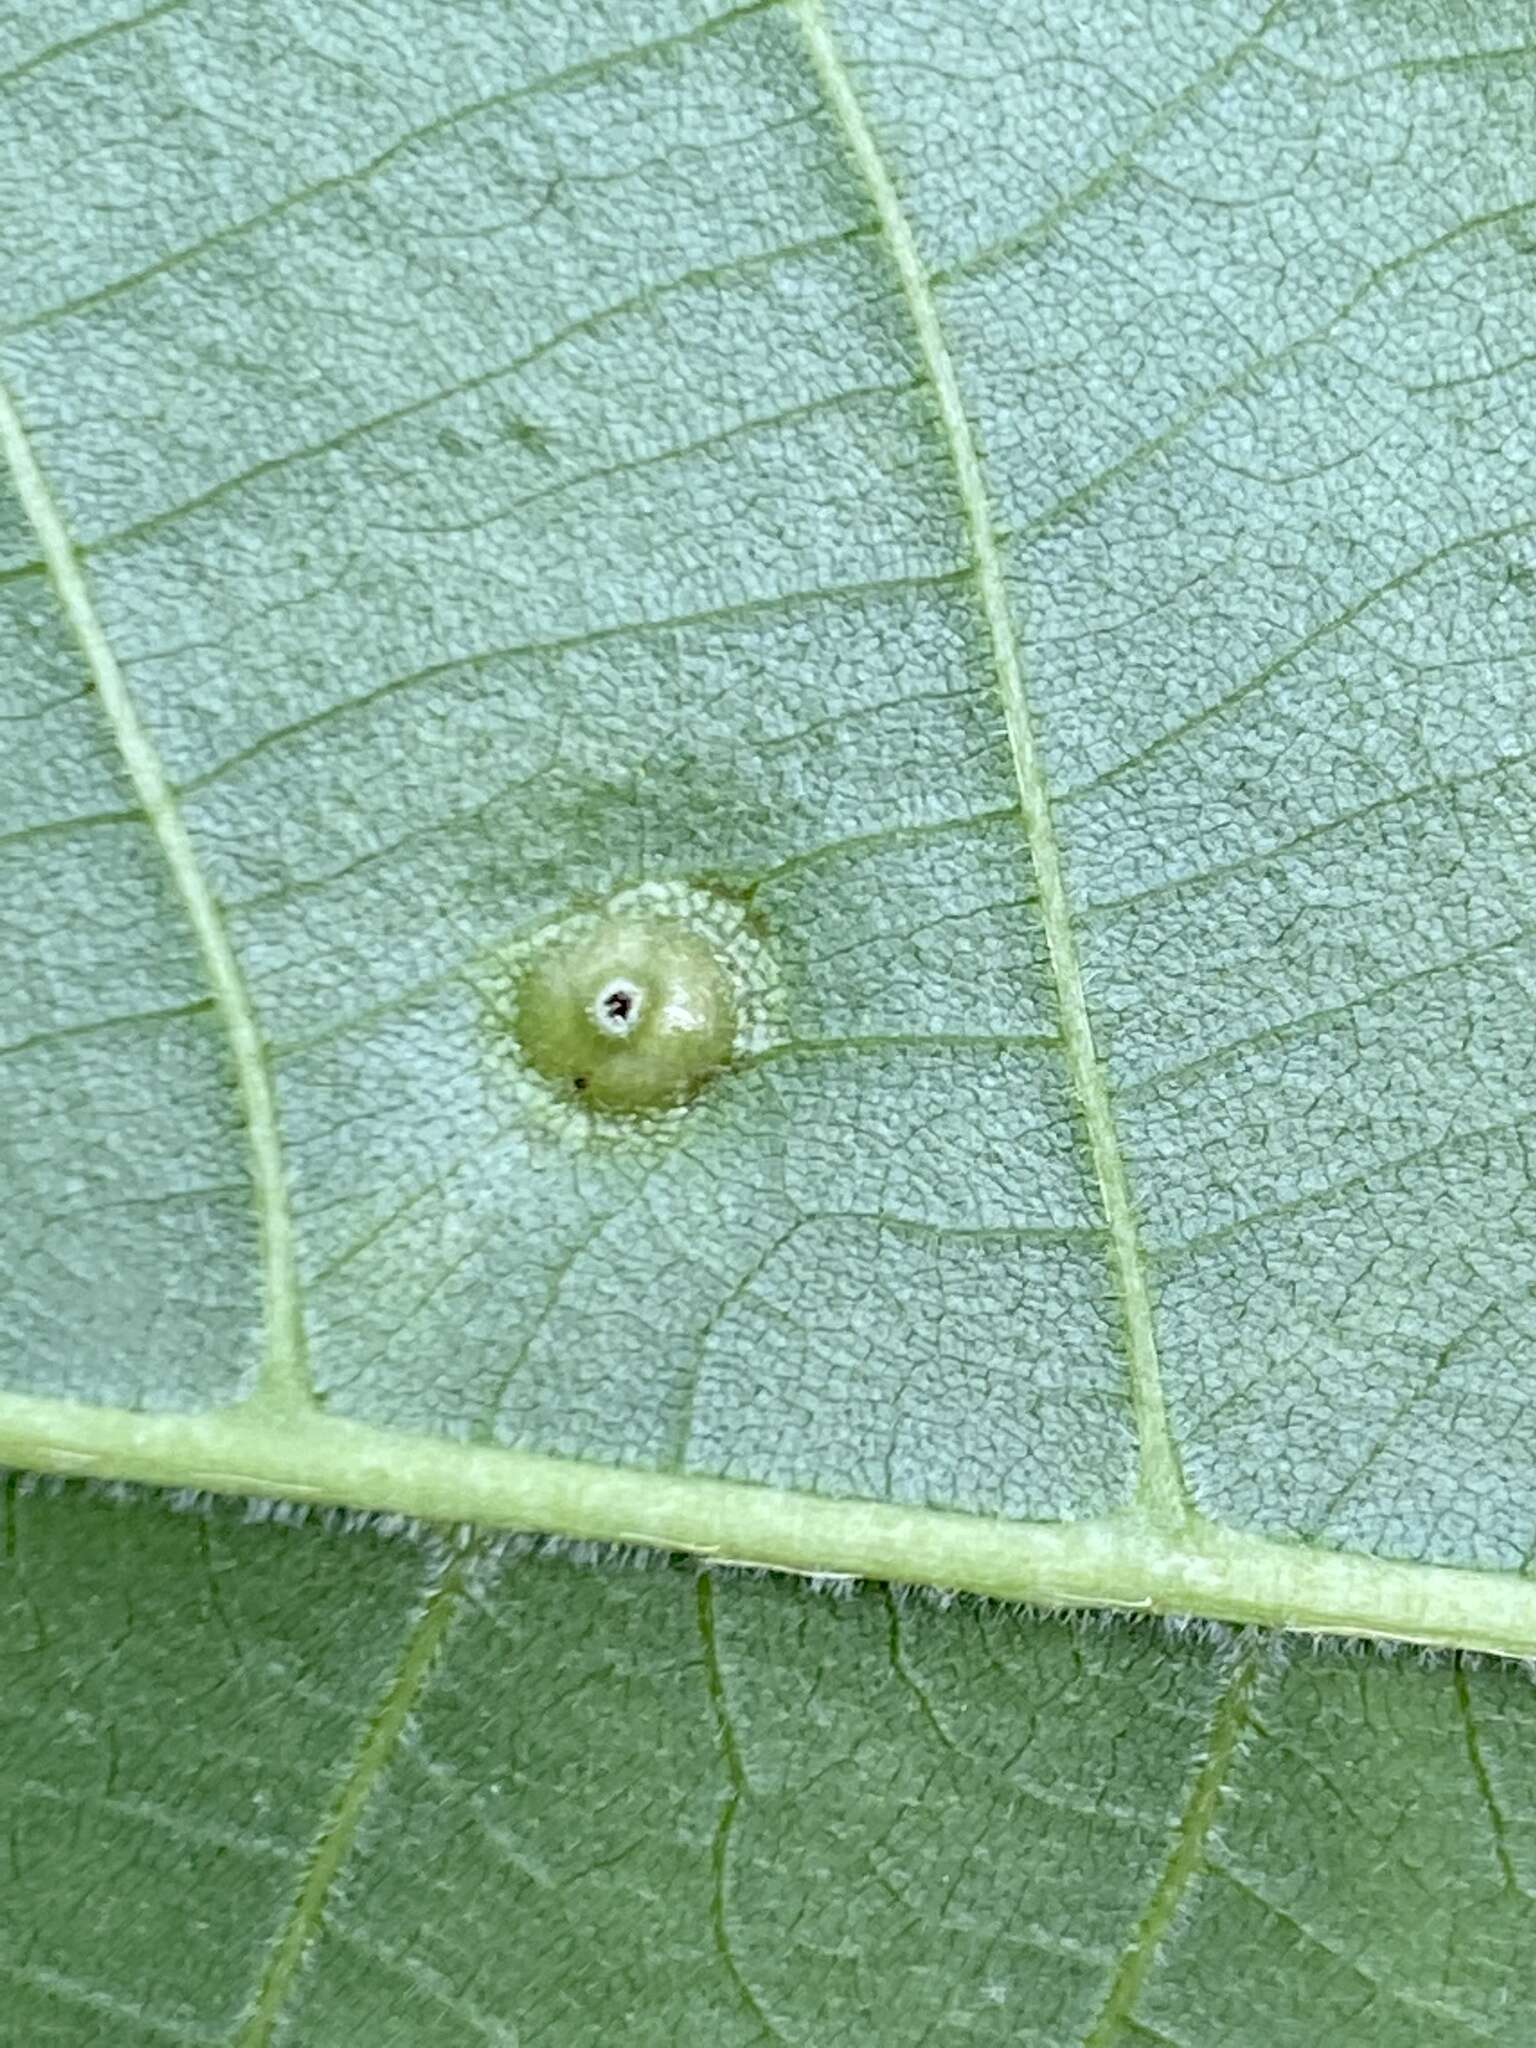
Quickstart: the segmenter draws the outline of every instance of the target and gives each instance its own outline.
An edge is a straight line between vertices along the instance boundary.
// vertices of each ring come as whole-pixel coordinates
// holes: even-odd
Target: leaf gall
[[[546,1081],[579,1094],[592,1109],[629,1113],[668,1108],[684,1101],[729,1061],[737,1035],[737,1012],[729,971],[705,938],[682,923],[637,907],[588,921],[575,930],[557,930],[527,959],[516,992],[515,1031],[525,1059]]]

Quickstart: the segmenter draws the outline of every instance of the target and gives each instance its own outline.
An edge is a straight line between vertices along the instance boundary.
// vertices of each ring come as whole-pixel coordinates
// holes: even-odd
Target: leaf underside
[[[708,1556],[1534,1652],[1532,977],[1536,524],[1529,514],[1536,56],[1516,5],[1259,5],[643,8],[86,6],[0,27],[9,271],[0,337],[3,978],[0,1455],[14,1464],[695,1548]],[[835,1605],[780,1583],[386,1543],[17,1493],[8,1529],[18,1638],[14,1855],[39,1861],[1,1964],[33,2041],[349,2041],[408,1996],[410,2041],[871,2038],[1112,2042],[1316,2042],[1517,2041],[1507,1958],[1527,1916],[1522,1675],[935,1609],[868,1590]],[[606,1121],[548,1096],[485,999],[485,959],[576,906],[655,880],[743,904],[774,971],[774,1032],[677,1114]],[[217,1914],[175,1974],[156,1918],[189,1851],[218,1859]],[[91,1867],[167,1858],[144,1916],[90,1944]],[[402,1949],[428,1867],[454,1907]],[[1439,1917],[1392,1916],[1440,1857]],[[201,1671],[207,1690],[159,1755],[155,1732]],[[626,1790],[593,1821],[583,1757]],[[1408,1771],[1434,1810],[1404,1819],[1391,1785]],[[833,1876],[833,1918],[783,1916]]]

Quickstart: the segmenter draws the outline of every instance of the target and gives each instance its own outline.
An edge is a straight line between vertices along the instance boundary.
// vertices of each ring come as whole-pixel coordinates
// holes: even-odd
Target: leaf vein
[[[818,0],[791,0],[815,68],[884,232],[932,386],[954,472],[1004,710],[1061,1021],[1066,1063],[1083,1118],[1109,1231],[1110,1261],[1122,1303],[1141,1466],[1139,1493],[1143,1509],[1169,1523],[1184,1520],[1189,1507],[1163,1401],[1144,1257],[1105,1075],[1093,1040],[1061,856],[1051,819],[1047,784],[1030,713],[987,483],[932,287],[899,195]]]
[[[581,314],[529,345],[521,355],[341,428],[328,437],[270,457],[222,479],[183,501],[92,538],[82,550],[88,556],[147,538],[166,525],[204,509],[252,483],[297,464],[339,452],[356,441],[463,397],[516,377],[573,340],[597,334],[609,324],[657,306],[686,291],[767,270],[805,256],[820,254],[869,236],[870,230],[860,225],[691,268],[675,277],[650,284],[621,299]],[[38,565],[28,564],[0,574],[0,580],[36,572]]]
[[[515,643],[449,658],[391,679],[269,732],[222,762],[179,785],[181,795],[195,794],[277,745],[402,692],[445,677],[472,673],[495,662],[560,656],[624,639],[791,614],[797,607],[903,595],[916,591],[940,590],[959,584],[968,572],[961,570],[928,575],[875,579],[777,593],[689,613],[620,621],[566,635]]]
[[[1216,1703],[1209,1725],[1205,1759],[1192,1780],[1170,1854],[1114,1974],[1106,2000],[1082,2048],[1111,2048],[1129,2022],[1162,1942],[1193,1879],[1206,1864],[1206,1847],[1218,1812],[1226,1776],[1248,1722],[1249,1702],[1258,1673],[1259,1653],[1256,1649],[1242,1656]]]
[[[129,778],[162,853],[193,930],[230,1044],[249,1135],[263,1256],[267,1350],[258,1392],[291,1409],[310,1401],[292,1225],[276,1104],[265,1042],[222,913],[200,863],[166,774],[108,639],[62,515],[11,395],[0,385],[0,446],[24,511],[37,535],[63,612],[76,637]]]
[[[1356,1954],[1330,1942],[1300,1921],[1297,1917],[1265,1896],[1257,1887],[1224,1865],[1211,1863],[1209,1869],[1285,1925],[1291,1927],[1305,1942],[1344,1965],[1378,1996],[1411,2011],[1430,2014],[1461,2029],[1469,2038],[1480,2041],[1495,2041],[1498,2037],[1444,2002],[1408,1991],[1367,1971]]]
[[[555,499],[591,484],[609,482],[731,448],[740,440],[859,407],[871,401],[902,399],[918,388],[920,379],[897,385],[876,384],[839,391],[763,415],[746,417],[694,440],[573,473],[486,511],[472,520],[437,524],[376,522],[376,532],[443,537],[484,532],[524,513],[533,505]]]
[[[1193,732],[1218,719],[1261,690],[1305,654],[1365,616],[1378,602],[1408,585],[1419,576],[1470,549],[1518,539],[1536,530],[1536,520],[1526,519],[1461,537],[1423,556],[1373,587],[1315,626],[1249,678],[1162,733],[1146,747],[1087,782],[1078,785],[1062,796],[1062,803],[1076,803],[1089,794],[1117,782],[1123,775],[1161,754]]]
[[[712,1576],[707,1570],[699,1572],[697,1584],[697,1622],[703,1657],[705,1682],[729,1789],[721,1805],[712,1847],[711,1923],[717,1955],[745,2011],[758,2024],[766,2041],[782,2041],[786,2039],[772,2023],[742,1971],[730,1941],[727,1892],[730,1840],[737,1814],[749,1788],[728,1707],[720,1663],[714,1617]]]
[[[1187,1062],[1157,1070],[1123,1088],[1122,1101],[1136,1101],[1222,1068],[1258,1047],[1280,1045],[1315,1026],[1344,1023],[1384,998],[1447,974],[1463,974],[1469,967],[1528,944],[1536,934],[1535,925],[1521,928],[1459,954],[1369,986],[1349,998],[1264,1027]]]
[[[1283,12],[1289,0],[1274,0],[1255,28],[1160,105],[1154,106],[1130,141],[1095,173],[1057,198],[1035,220],[934,274],[933,285],[940,288],[1006,262],[1009,258],[1045,240],[1064,222],[1126,183],[1141,167],[1141,152],[1167,134],[1184,114],[1200,107],[1208,95],[1229,81],[1249,56],[1270,54],[1263,49],[1263,39]]]
[[[204,2043],[207,2037],[202,2028],[165,2019],[146,2013],[140,2003],[127,2001],[97,1987],[88,1985],[41,1965],[25,1964],[17,1965],[0,1958],[0,1973],[12,1982],[41,1991],[64,2002],[137,2029],[145,2037],[167,2042]]]
[[[1177,875],[1117,897],[1092,900],[1085,908],[1084,916],[1099,918],[1261,870],[1267,865],[1349,827],[1427,798],[1474,789],[1503,773],[1536,762],[1536,748],[1498,756],[1484,768],[1459,776],[1442,778],[1396,791],[1364,804],[1335,813],[1287,839],[1254,850],[1223,863]]]
[[[1488,1818],[1495,1856],[1506,1890],[1511,1896],[1531,1900],[1532,1896],[1520,1884],[1509,1846],[1507,1821],[1498,1803],[1483,1754],[1481,1741],[1473,1709],[1465,1655],[1458,1654],[1453,1661],[1455,1692],[1464,1730],[1468,1759],[1475,1785]]]
[[[1019,531],[1023,538],[1038,539],[1094,502],[1116,483],[1137,473],[1160,455],[1184,440],[1221,403],[1250,389],[1261,378],[1296,361],[1309,349],[1320,347],[1391,278],[1468,235],[1502,225],[1533,210],[1535,199],[1465,220],[1439,236],[1372,267],[1348,299],[1314,329],[1273,350],[1257,353],[1233,374],[1197,395],[1163,428],[1146,437],[1068,495],[1028,521]]]
[[[170,14],[183,11],[189,0],[159,0],[140,14],[126,19],[109,21],[75,36],[58,40],[0,75],[0,87],[5,87],[53,63],[110,39],[119,37]]]
[[[407,1722],[440,1651],[465,1591],[464,1564],[456,1560],[442,1576],[406,1637],[397,1666],[366,1729],[340,1792],[313,1845],[309,1867],[288,1919],[274,1943],[248,2019],[236,2038],[235,2048],[266,2048],[310,1947],[322,1924],[330,1891],[352,1847],[370,1797],[394,1756]]]
[[[1517,1133],[1523,1140],[1530,1119],[1524,1111],[1509,1118],[1470,1129],[1460,1124],[1450,1124],[1432,1141],[1405,1154],[1398,1154],[1285,1201],[1269,1205],[1192,1237],[1154,1245],[1148,1255],[1156,1265],[1167,1264],[1205,1252],[1258,1226],[1282,1220],[1427,1163],[1452,1146],[1468,1146]]]
[[[556,73],[495,92],[405,132],[365,162],[349,170],[316,180],[255,213],[240,219],[107,284],[0,328],[0,334],[21,334],[107,303],[147,282],[186,266],[210,251],[230,244],[321,196],[365,183],[405,151],[477,116],[597,78],[621,63],[644,61],[711,36],[766,9],[774,0],[747,0],[744,4],[683,31],[628,49],[585,60]]]

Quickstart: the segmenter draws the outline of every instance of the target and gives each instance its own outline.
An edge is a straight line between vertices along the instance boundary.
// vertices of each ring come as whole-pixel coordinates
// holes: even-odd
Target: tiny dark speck
[[[545,431],[533,423],[508,412],[500,414],[499,426],[503,438],[538,455],[546,455],[549,451],[549,438]]]

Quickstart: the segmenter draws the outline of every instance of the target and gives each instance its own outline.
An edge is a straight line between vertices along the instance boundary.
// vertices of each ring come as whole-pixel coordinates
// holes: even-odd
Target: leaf
[[[1512,6],[244,10],[165,0],[136,17],[71,6],[0,49],[12,159],[0,435],[5,1313],[0,1317],[0,1454],[17,1465],[533,1528],[874,1577],[1532,1652],[1530,26]],[[1519,1677],[997,1622],[1043,1710],[1044,1777],[1072,1773],[1093,1813],[1142,1780],[1134,1854],[1053,1824],[1018,1853],[1013,1779],[958,1762],[920,1711],[873,1591],[828,1614],[786,1588],[678,1570],[633,1585],[529,1564],[523,1642],[564,1701],[585,1619],[603,1747],[639,1756],[658,1806],[626,1897],[709,1888],[684,1947],[708,1988],[620,1974],[578,2016],[515,1966],[468,2005],[489,1939],[420,1977],[457,2006],[412,2024],[888,2039],[1514,2039],[1520,1776],[1487,1731],[1520,1714]],[[186,1921],[178,1883],[125,1876],[158,1820],[80,1859],[60,1838],[52,1906],[23,1900],[14,1976],[36,2039],[353,2037],[378,1988],[323,1949],[350,1896],[405,1941],[429,1833],[390,1823],[436,1686],[491,1698],[465,1615],[503,1614],[498,1575],[285,1537],[236,1640],[289,1630],[296,1673],[253,1755],[263,1788],[302,1741],[309,1759],[258,1896],[220,1871],[226,1919],[152,1998],[168,1947],[64,1938],[96,1871]],[[638,885],[751,938],[751,1027],[729,1069],[663,1117],[605,1117],[561,1099],[520,1061],[502,986],[534,935]],[[719,1844],[750,1808],[752,1718],[702,1641],[697,1590],[767,1636],[740,1686],[845,1688],[847,1758],[892,1684],[944,1758],[897,1745],[844,1833],[800,1803],[755,1933],[800,1926],[824,1868],[853,1914],[819,1976],[739,1947]],[[128,1597],[160,1547],[161,1623],[116,1629],[92,1747],[167,1725],[200,1654],[185,1529],[140,1509],[120,1561],[92,1510],[38,1616]],[[974,1907],[921,1899],[910,1976],[881,1972],[879,1848],[937,1770],[935,1825],[1011,1859]],[[943,1915],[1087,1959],[1051,1998],[959,2004]],[[559,1750],[449,1765],[456,1798],[532,1805],[584,1852],[594,1826]],[[998,1706],[987,1616],[920,1612],[957,1699]],[[77,1800],[55,1725],[69,1673],[34,1660],[12,1710],[40,1743],[39,1781]],[[1316,1822],[1247,1787],[1299,1747],[1317,1762]],[[174,1828],[202,1825],[197,1714],[163,1804]],[[438,1936],[509,1852],[504,1838],[447,1879]],[[242,1599],[277,1539],[218,1524]],[[682,1628],[693,1742],[658,1748]],[[1164,1687],[1188,1738],[1118,1753]],[[1456,1806],[1404,1821],[1401,1787],[1454,1782]],[[579,1919],[578,1975],[632,1953]],[[329,1720],[309,1719],[333,1652],[355,1668]],[[1426,1868],[1448,1873],[1441,1920],[1402,1899]],[[209,1788],[217,1844],[243,1791],[221,1764]]]
[[[235,23],[182,6],[32,54],[7,89],[53,169],[23,188],[4,432],[16,488],[7,617],[19,735],[10,763],[12,1203],[1,1441],[18,1461],[688,1544],[775,1561],[1536,1648],[1529,1556],[1530,1416],[1508,1362],[1530,1355],[1528,755],[1530,568],[1520,430],[1531,263],[1518,141],[1527,58],[1497,40],[1283,7],[1077,56],[1011,14],[916,29],[807,7],[677,18],[632,48],[604,24],[399,21],[435,57],[402,78],[394,43],[329,14],[270,63],[291,144],[281,163],[234,109],[251,88]],[[734,1065],[682,1115],[624,1120],[560,1107],[521,1066],[486,964],[564,914],[640,882],[750,920],[774,994]],[[96,153],[57,138],[115,131],[126,78],[142,142],[95,206]]]
[[[0,1791],[17,1874],[0,1907],[0,1969],[14,2038],[52,2048],[168,2042],[461,2044],[601,2041],[815,2042],[1180,2043],[1195,2048],[1454,2048],[1463,2041],[1522,2043],[1531,1988],[1533,1688],[1522,1668],[1045,1618],[864,1587],[841,1598],[773,1580],[659,1564],[599,1567],[519,1550],[454,1562],[398,1538],[121,1504],[81,1494],[15,1496],[8,1525],[7,1683],[0,1695]]]

